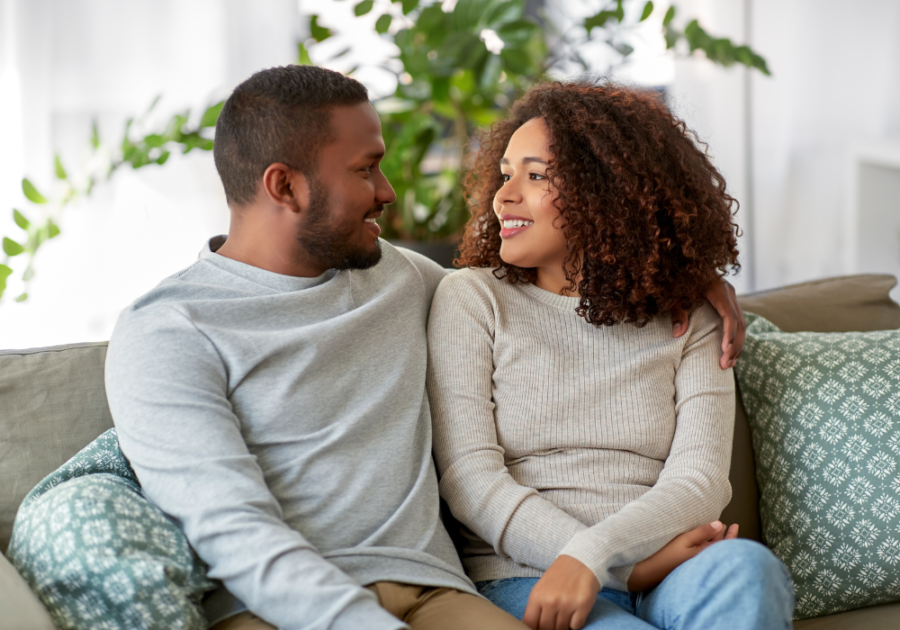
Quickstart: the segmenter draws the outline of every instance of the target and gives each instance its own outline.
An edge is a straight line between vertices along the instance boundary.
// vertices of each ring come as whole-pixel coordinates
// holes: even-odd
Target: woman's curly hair
[[[536,281],[536,270],[516,267],[500,260],[500,223],[493,209],[493,198],[503,184],[499,164],[512,134],[528,120],[542,117],[548,129],[552,157],[546,175],[558,193],[555,203],[560,212],[569,253],[565,266],[580,260],[581,280],[576,284],[581,300],[576,312],[595,326],[630,322],[642,327],[657,313],[667,314],[677,307],[688,309],[699,303],[720,271],[739,267],[736,237],[737,227],[731,218],[738,202],[726,192],[725,180],[698,146],[697,136],[669,112],[656,93],[610,84],[599,85],[586,82],[547,82],[534,87],[513,105],[509,117],[481,133],[473,148],[475,162],[464,182],[473,214],[466,227],[457,264],[468,267],[493,267],[495,275],[511,283]],[[566,271],[570,291],[575,290],[577,271]]]

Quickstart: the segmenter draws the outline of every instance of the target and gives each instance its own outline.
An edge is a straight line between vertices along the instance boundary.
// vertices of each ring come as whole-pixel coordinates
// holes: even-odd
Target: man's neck
[[[216,253],[225,257],[278,274],[299,277],[316,277],[328,270],[305,258],[294,235],[295,227],[284,220],[284,216],[276,210],[268,208],[242,208],[239,214],[233,211],[228,238]]]

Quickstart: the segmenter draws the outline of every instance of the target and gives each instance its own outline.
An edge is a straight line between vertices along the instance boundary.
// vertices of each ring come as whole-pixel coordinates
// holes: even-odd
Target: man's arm
[[[734,366],[740,355],[744,345],[746,333],[746,322],[742,311],[736,297],[736,293],[733,286],[723,278],[718,276],[707,293],[706,298],[723,320],[723,327],[724,331],[721,346],[722,354],[719,361],[720,368],[724,370]],[[682,336],[688,330],[690,313],[681,309],[676,309],[671,315],[673,326],[673,336],[677,338]]]
[[[264,472],[242,437],[244,430],[228,399],[226,368],[212,343],[181,314],[168,306],[155,306],[151,316],[142,311],[123,315],[109,347],[106,366],[107,394],[122,449],[130,461],[148,497],[177,522],[200,557],[209,565],[209,576],[223,581],[228,590],[264,620],[281,628],[301,627],[339,629],[371,628],[396,629],[407,627],[378,606],[375,596],[322,557],[300,533],[283,523],[281,508],[267,486]]]

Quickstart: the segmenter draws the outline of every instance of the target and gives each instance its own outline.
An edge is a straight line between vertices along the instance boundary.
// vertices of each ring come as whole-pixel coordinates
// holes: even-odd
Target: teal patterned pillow
[[[205,575],[205,567],[192,551],[180,529],[144,498],[133,472],[119,449],[115,429],[109,430],[41,482],[25,498],[16,517],[8,557],[48,609],[59,630],[110,630],[167,629],[204,630],[207,625],[199,599],[214,585]]]
[[[900,409],[900,331],[853,333],[785,333],[761,316],[749,314],[745,350],[735,369],[752,432],[761,497],[760,506],[765,541],[791,571],[797,598],[795,618],[801,619],[900,599]]]

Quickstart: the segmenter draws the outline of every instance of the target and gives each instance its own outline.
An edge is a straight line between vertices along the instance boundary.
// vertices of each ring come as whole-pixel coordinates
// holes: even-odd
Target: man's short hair
[[[328,107],[354,105],[368,101],[367,89],[356,80],[323,68],[294,65],[267,69],[256,73],[237,87],[225,103],[217,121],[213,153],[216,167],[223,184],[229,206],[243,206],[254,199],[258,184],[266,168],[272,163],[281,162],[313,177],[317,171],[315,161],[318,149],[329,140],[330,131]]]

